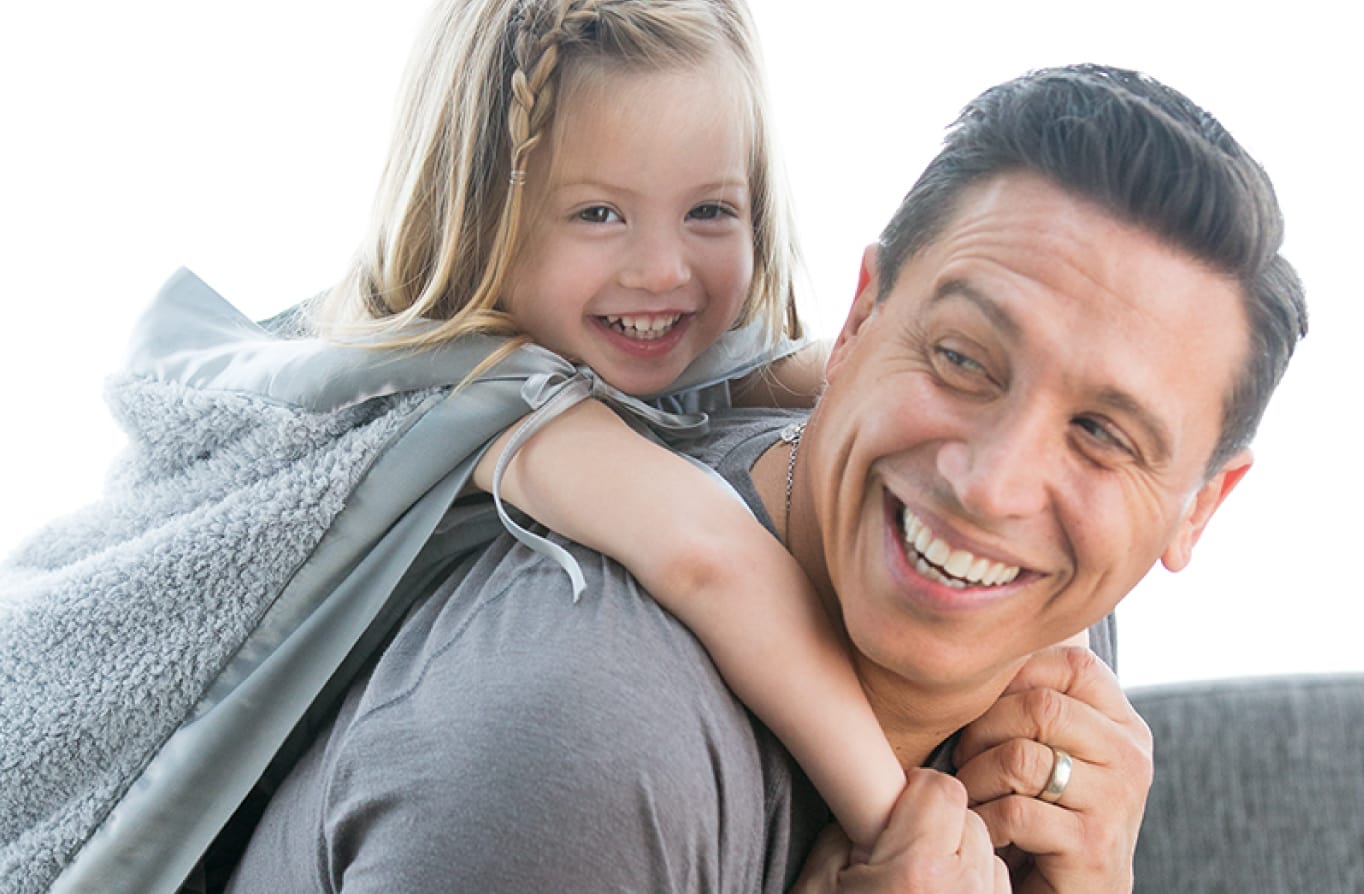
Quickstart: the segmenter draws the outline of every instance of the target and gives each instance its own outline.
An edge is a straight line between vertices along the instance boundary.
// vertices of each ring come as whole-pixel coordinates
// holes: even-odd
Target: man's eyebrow
[[[998,328],[1012,338],[1017,338],[1020,333],[1019,326],[1012,316],[1002,307],[969,282],[962,279],[946,280],[938,286],[930,302],[930,306],[950,298],[957,297],[967,300],[979,309]]]
[[[1163,464],[1170,456],[1172,439],[1168,428],[1161,419],[1127,392],[1112,387],[1101,390],[1097,398],[1100,404],[1123,414],[1135,420],[1138,425],[1146,429],[1150,436],[1152,449],[1147,458],[1152,465]]]
[[[1171,454],[1172,438],[1168,427],[1158,416],[1129,393],[1118,388],[1104,388],[1097,394],[1097,402],[1102,406],[1130,417],[1149,433],[1152,447],[1147,459],[1154,465],[1167,461]],[[989,319],[991,323],[1011,338],[1020,338],[1020,326],[1007,310],[965,279],[945,280],[936,290],[929,305],[951,298],[961,298],[967,300]]]

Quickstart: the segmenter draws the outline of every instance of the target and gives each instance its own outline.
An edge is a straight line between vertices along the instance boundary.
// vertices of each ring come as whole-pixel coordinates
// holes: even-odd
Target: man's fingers
[[[966,788],[971,806],[1012,795],[1037,798],[1049,783],[1057,762],[1057,754],[1051,747],[1031,739],[1018,738],[1009,740],[978,755],[958,769],[957,777]],[[1054,801],[1067,807],[1082,808],[1077,793],[1095,793],[1093,785],[1086,789],[1085,778],[1090,775],[1091,767],[1079,758],[1068,753],[1070,759],[1068,780],[1061,796]]]
[[[995,874],[994,879],[994,890],[995,894],[1011,894],[1012,888],[1009,869],[1004,860],[998,856],[994,856],[994,863]]]
[[[1150,731],[1131,705],[1113,673],[1087,649],[1053,648],[1034,654],[1020,670],[998,701],[983,715],[967,727],[957,745],[953,760],[960,767],[990,748],[1014,738],[1031,738],[1063,749],[1090,762],[1104,764],[1112,753],[1114,735],[1128,740],[1150,756]]]
[[[967,867],[984,867],[981,881],[992,894],[1008,894],[1011,890],[1009,870],[1004,861],[995,854],[989,830],[983,818],[973,811],[968,811],[963,829],[962,843],[960,851],[962,864]]]
[[[964,863],[970,864],[987,862],[994,854],[994,848],[988,828],[982,817],[972,810],[968,810],[965,815],[959,852]]]
[[[1014,739],[1025,738],[1063,748],[1073,755],[1097,762],[1108,747],[1107,741],[1115,726],[1112,718],[1073,696],[1052,689],[1038,688],[1013,693],[1002,697],[983,715],[966,727],[959,738],[953,757],[956,766],[961,767],[985,751]]]
[[[1123,719],[1129,711],[1130,707],[1115,674],[1096,654],[1087,648],[1072,646],[1057,646],[1034,653],[1005,688],[1003,695],[1039,688],[1051,689],[1067,694],[1092,706],[1114,719]]]
[[[837,874],[838,892],[899,892],[903,894],[1003,894],[1008,891],[1008,873],[992,848],[990,831],[984,819],[966,808],[966,791],[957,779],[932,770],[914,769],[907,774],[905,788],[866,863],[853,862]],[[801,892],[820,890],[812,887]]]
[[[907,775],[905,788],[891,813],[886,830],[878,837],[868,861],[873,863],[889,861],[897,852],[920,849],[927,854],[956,854],[960,847],[967,797],[965,787],[955,778],[933,770],[913,769]]]
[[[1013,845],[1037,858],[1059,853],[1084,836],[1084,827],[1078,814],[1027,796],[1012,795],[976,806],[973,810],[980,817],[987,828],[992,846],[997,848]]]

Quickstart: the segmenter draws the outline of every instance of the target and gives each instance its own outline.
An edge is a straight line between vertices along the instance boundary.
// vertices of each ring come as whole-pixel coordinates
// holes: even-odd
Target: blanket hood
[[[489,500],[458,500],[486,443],[535,407],[535,394],[581,381],[586,373],[540,347],[525,345],[477,380],[456,388],[500,340],[478,336],[419,353],[341,346],[252,323],[190,272],[182,270],[169,280],[135,329],[128,363],[107,387],[112,410],[129,435],[129,448],[115,464],[101,500],[43,530],[0,566],[0,892],[175,891],[290,737],[327,708],[412,602],[503,529]],[[723,382],[769,360],[757,329],[735,331],[692,366],[681,385],[723,404]]]

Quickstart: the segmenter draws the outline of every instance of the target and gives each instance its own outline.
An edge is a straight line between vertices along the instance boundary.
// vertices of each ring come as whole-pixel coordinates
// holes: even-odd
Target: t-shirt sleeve
[[[1117,640],[1116,615],[1111,612],[1088,630],[1090,648],[1113,670],[1117,672]]]

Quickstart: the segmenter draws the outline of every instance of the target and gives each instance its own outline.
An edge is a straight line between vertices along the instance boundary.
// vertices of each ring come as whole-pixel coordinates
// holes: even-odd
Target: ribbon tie
[[[615,409],[629,424],[643,435],[658,440],[651,432],[665,433],[678,438],[696,437],[706,432],[709,420],[705,413],[676,414],[665,412],[608,384],[587,367],[574,367],[557,357],[556,369],[529,375],[521,390],[521,396],[533,410],[514,431],[494,469],[491,491],[498,515],[504,527],[522,544],[559,564],[570,577],[575,604],[585,588],[584,576],[577,562],[565,549],[541,536],[528,531],[509,516],[501,499],[501,482],[509,463],[522,446],[549,422],[583,400],[596,399]]]

